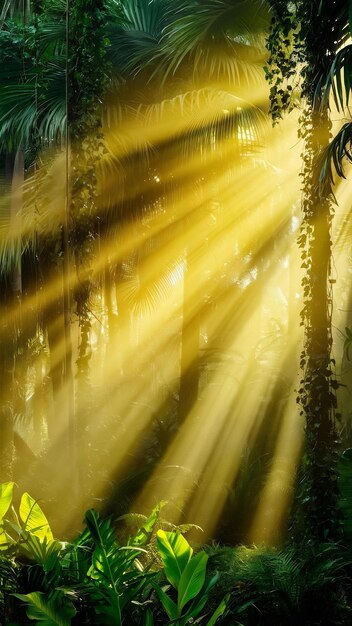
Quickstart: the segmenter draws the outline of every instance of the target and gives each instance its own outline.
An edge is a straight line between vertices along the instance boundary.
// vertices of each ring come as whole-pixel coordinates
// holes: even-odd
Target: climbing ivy
[[[67,106],[70,155],[70,185],[69,222],[70,242],[74,255],[77,277],[75,293],[76,306],[80,329],[80,341],[77,362],[77,426],[78,446],[80,457],[79,468],[85,468],[85,475],[81,474],[81,491],[85,491],[87,487],[86,482],[89,471],[88,446],[86,418],[92,408],[88,404],[91,395],[89,385],[89,363],[91,355],[89,338],[91,322],[89,300],[92,287],[92,272],[95,243],[98,231],[97,202],[98,198],[97,181],[97,168],[105,150],[101,125],[102,103],[109,80],[110,67],[106,59],[106,54],[109,43],[106,33],[106,23],[107,19],[106,0],[68,0],[67,41],[68,62],[67,73]]]
[[[334,362],[331,358],[331,326],[332,298],[330,286],[331,230],[333,207],[329,195],[322,196],[317,183],[319,159],[330,138],[330,122],[328,105],[324,106],[319,78],[325,72],[334,49],[334,36],[327,38],[326,32],[334,33],[333,16],[330,12],[331,24],[327,23],[328,13],[323,20],[320,11],[323,3],[316,0],[289,2],[274,0],[272,4],[273,18],[268,42],[269,58],[267,77],[271,85],[271,112],[274,124],[295,106],[295,102],[303,103],[303,110],[299,119],[299,136],[303,141],[302,164],[302,226],[298,241],[301,251],[302,267],[305,273],[302,280],[303,298],[303,308],[301,312],[301,322],[304,327],[304,345],[300,362],[303,373],[297,399],[306,422],[306,443],[301,472],[305,475],[298,488],[296,524],[301,534],[305,529],[311,537],[319,540],[337,537],[339,530],[336,502],[338,493],[337,489],[336,466],[338,456],[336,398],[335,392],[338,386],[333,370]]]
[[[91,250],[90,243],[95,234],[97,188],[96,167],[104,151],[104,143],[101,128],[101,109],[102,101],[109,79],[109,68],[106,59],[106,53],[109,42],[106,36],[106,0],[69,0],[69,31],[68,44],[69,52],[68,95],[68,123],[72,154],[71,161],[71,203],[72,241],[76,251],[78,269],[82,268]],[[78,313],[82,313],[87,297],[86,279],[81,279],[80,284],[80,292],[77,296]]]
[[[295,107],[295,90],[299,85],[299,75],[297,71],[297,64],[303,61],[303,49],[300,35],[301,31],[301,26],[297,19],[295,7],[285,0],[274,0],[270,2],[272,9],[272,16],[269,34],[267,41],[267,48],[269,52],[268,64],[265,68],[266,77],[270,84],[270,112],[274,125],[282,119],[284,113],[290,112]]]
[[[71,241],[73,246],[78,277],[78,285],[75,295],[79,320],[82,327],[88,324],[87,310],[90,286],[89,276],[92,259],[94,237],[97,230],[97,216],[96,212],[97,190],[96,168],[104,152],[104,143],[101,128],[101,110],[102,102],[109,78],[109,67],[105,57],[109,41],[106,36],[106,0],[69,0],[68,47],[68,122],[71,157],[70,177],[71,181],[70,222]]]

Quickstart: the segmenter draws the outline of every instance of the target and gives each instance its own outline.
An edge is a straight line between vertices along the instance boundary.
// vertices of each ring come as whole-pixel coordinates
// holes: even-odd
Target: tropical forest
[[[0,626],[349,626],[352,622],[352,111],[352,0],[0,0]]]

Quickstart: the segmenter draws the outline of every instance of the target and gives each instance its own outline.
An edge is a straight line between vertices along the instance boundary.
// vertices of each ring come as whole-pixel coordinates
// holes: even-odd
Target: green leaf
[[[139,529],[136,534],[129,542],[132,545],[136,546],[140,546],[144,545],[149,541],[154,529],[155,525],[159,518],[161,509],[166,505],[166,501],[161,501],[153,510],[145,522]]]
[[[155,583],[153,583],[153,586],[170,620],[176,619],[178,616],[178,611],[177,606],[169,596]]]
[[[154,620],[152,611],[149,609],[148,608],[144,616],[144,622],[143,626],[154,626]]]
[[[208,622],[207,622],[206,626],[214,626],[220,616],[222,616],[226,609],[227,605],[228,602],[230,598],[230,594],[227,594],[220,603],[219,605]]]
[[[91,566],[86,575],[98,584],[101,593],[107,598],[105,604],[96,606],[94,610],[102,616],[100,623],[106,625],[120,626],[123,621],[123,612],[148,582],[149,578],[136,567],[135,560],[143,550],[134,546],[119,547],[117,543],[114,530],[109,519],[101,520],[94,509],[87,511],[85,518],[87,527],[95,544]]]
[[[349,23],[350,31],[352,34],[352,0],[349,0],[348,13],[349,19]]]
[[[44,570],[48,572],[58,567],[59,563],[58,555],[61,549],[61,543],[54,540],[50,541],[45,538],[43,540],[36,535],[30,532],[24,535],[24,541],[20,540],[19,545],[20,553],[24,554],[28,558],[35,561],[43,566]]]
[[[209,597],[207,593],[203,590],[202,593],[200,597],[198,598],[196,597],[187,609],[186,613],[183,614],[183,619],[188,619],[197,617],[205,606],[207,602]]]
[[[34,620],[41,626],[71,626],[71,619],[76,613],[76,611],[71,600],[70,600],[62,593],[56,592],[51,599],[44,594],[39,592],[34,592],[26,595],[18,594],[13,594],[18,598],[27,604],[27,615],[29,619]]]
[[[13,544],[14,543],[10,536],[8,535],[4,529],[4,526],[0,524],[0,551],[7,550],[9,546]]]
[[[204,552],[200,552],[189,561],[182,574],[179,582],[178,591],[178,608],[180,612],[187,603],[198,595],[204,585],[207,565],[208,555]]]
[[[204,588],[202,589],[202,593],[200,597],[196,597],[188,608],[186,614],[183,616],[188,618],[192,617],[193,618],[199,615],[200,611],[203,609],[207,602],[210,589],[214,586],[219,577],[217,573],[206,583]]]
[[[193,550],[185,538],[180,533],[166,532],[162,530],[157,530],[156,539],[157,547],[161,556],[166,576],[169,582],[178,590],[180,579],[183,571],[192,557]]]
[[[37,502],[26,492],[22,496],[19,511],[20,517],[24,524],[24,530],[28,531],[32,534],[36,536],[43,542],[45,538],[49,542],[54,540],[48,521]]]
[[[12,501],[13,493],[14,482],[8,482],[0,484],[0,522],[4,518],[10,506]]]

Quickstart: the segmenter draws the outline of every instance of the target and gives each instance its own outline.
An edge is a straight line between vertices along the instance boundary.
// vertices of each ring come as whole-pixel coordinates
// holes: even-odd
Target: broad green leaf
[[[175,620],[178,616],[178,611],[177,606],[169,596],[154,582],[153,586],[170,620]]]
[[[41,626],[70,626],[72,617],[77,613],[71,601],[62,594],[57,593],[51,598],[47,598],[46,595],[40,592],[34,592],[26,595],[18,594],[13,594],[18,598],[27,604],[27,615],[29,619],[34,620]]]
[[[53,541],[53,535],[46,517],[37,502],[26,492],[22,496],[19,511],[20,517],[24,524],[24,529],[35,535],[41,540]]]
[[[184,617],[191,618],[197,617],[206,604],[208,600],[210,590],[215,584],[218,579],[218,574],[215,574],[206,584],[202,590],[200,597],[196,597],[187,609],[187,611]]]
[[[156,535],[156,539],[157,547],[161,556],[166,576],[169,582],[177,589],[179,585],[180,579],[183,571],[192,557],[193,550],[185,538],[180,533],[168,532],[161,530],[159,530]]]
[[[350,32],[352,33],[352,0],[349,0],[349,5],[348,9],[349,21]]]
[[[14,482],[8,482],[0,484],[0,522],[4,518],[10,506],[12,501],[13,493]]]
[[[183,571],[179,582],[178,591],[178,608],[181,613],[184,606],[191,600],[196,597],[203,587],[205,580],[208,555],[204,552],[200,552],[190,560]]]
[[[218,618],[222,616],[226,609],[230,596],[230,594],[227,594],[220,603],[219,605],[208,622],[207,622],[206,626],[214,626],[218,619]]]
[[[186,613],[183,613],[183,618],[185,619],[196,618],[200,613],[205,606],[209,598],[208,594],[203,591],[200,597],[196,597],[187,609]]]
[[[136,534],[129,542],[131,544],[137,546],[141,546],[146,544],[149,540],[153,532],[155,525],[159,518],[161,509],[166,505],[166,501],[161,501],[153,510],[145,522],[139,529]]]

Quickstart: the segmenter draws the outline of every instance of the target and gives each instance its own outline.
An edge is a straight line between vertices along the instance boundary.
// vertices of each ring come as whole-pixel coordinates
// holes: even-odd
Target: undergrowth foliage
[[[224,613],[227,605],[227,596],[214,608],[207,607],[210,592],[217,579],[217,574],[209,577],[207,570],[208,555],[202,550],[193,556],[193,549],[179,531],[156,530],[163,504],[158,505],[125,545],[120,545],[115,530],[110,519],[101,519],[97,511],[89,510],[85,516],[85,530],[71,543],[55,541],[46,517],[36,501],[27,493],[22,495],[18,514],[12,505],[14,484],[10,482],[0,485],[0,549],[4,555],[0,560],[0,587],[3,624],[26,624],[32,621],[43,626],[82,624],[102,624],[106,626],[169,624],[183,626],[195,618],[208,626],[213,626]]]
[[[161,503],[147,516],[123,516],[142,523],[122,544],[111,519],[104,519],[94,510],[86,511],[84,531],[72,542],[61,542],[54,538],[48,521],[38,503],[27,492],[22,495],[18,511],[13,506],[14,483],[0,484],[0,626],[15,626],[35,624],[43,626],[65,626],[100,624],[107,626],[182,626],[193,623],[212,626],[216,624],[249,626],[284,625],[310,624],[314,625],[349,624],[351,619],[349,569],[352,563],[350,551],[343,550],[340,544],[328,544],[292,546],[281,549],[209,546],[195,552],[178,528],[172,531],[163,529],[164,523],[160,515],[165,503]],[[348,518],[351,510],[350,480],[351,472],[350,453],[346,453],[341,466],[342,503]],[[350,537],[350,521],[347,517],[346,538]]]

